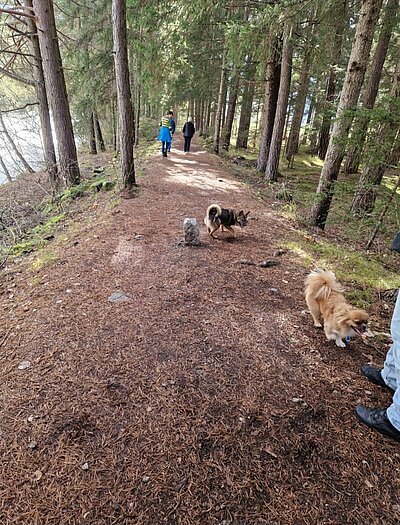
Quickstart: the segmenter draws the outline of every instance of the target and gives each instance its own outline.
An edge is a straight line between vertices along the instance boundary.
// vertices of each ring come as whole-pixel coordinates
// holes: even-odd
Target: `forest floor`
[[[326,341],[323,332],[314,328],[304,302],[303,281],[309,269],[293,251],[277,251],[292,234],[292,224],[230,174],[223,161],[194,144],[191,154],[183,154],[179,136],[168,159],[163,159],[159,153],[150,159],[135,198],[99,204],[77,216],[76,224],[57,233],[50,256],[38,265],[35,252],[5,269],[0,287],[0,524],[79,525],[91,524],[184,525],[393,525],[400,523],[400,446],[360,425],[352,413],[357,403],[384,408],[390,404],[390,394],[364,380],[358,368],[367,361],[382,365],[388,341],[354,339],[346,350]],[[249,223],[232,241],[226,233],[218,233],[215,241],[208,236],[202,221],[207,207],[212,202],[251,212]],[[183,218],[196,217],[201,227],[202,243],[198,248],[183,245]],[[377,300],[372,313],[372,328],[388,332],[391,311]],[[275,260],[277,266],[261,267],[258,263]]]

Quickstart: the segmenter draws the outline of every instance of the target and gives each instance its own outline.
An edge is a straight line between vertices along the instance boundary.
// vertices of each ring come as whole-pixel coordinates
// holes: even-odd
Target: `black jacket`
[[[183,128],[183,135],[186,137],[193,137],[193,136],[195,133],[195,128],[193,123],[191,122],[186,122]]]

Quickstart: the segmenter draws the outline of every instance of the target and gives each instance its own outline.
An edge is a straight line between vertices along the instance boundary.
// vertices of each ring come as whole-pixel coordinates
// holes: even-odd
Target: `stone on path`
[[[190,245],[197,246],[201,244],[200,237],[200,232],[199,227],[195,218],[185,218],[183,223],[184,235],[184,241],[185,245]]]
[[[129,293],[122,291],[116,291],[111,294],[108,298],[109,302],[115,303],[122,302],[127,302],[132,301],[132,295]]]

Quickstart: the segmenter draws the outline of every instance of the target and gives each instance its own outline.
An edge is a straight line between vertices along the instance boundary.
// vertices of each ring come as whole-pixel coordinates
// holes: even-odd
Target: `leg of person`
[[[169,144],[165,141],[163,141],[162,144],[162,155],[165,157],[167,157],[167,144]]]
[[[391,324],[391,333],[394,343],[387,354],[385,361],[383,370],[381,371],[381,375],[385,383],[395,391],[400,382],[400,306],[400,293],[399,291],[392,317]]]
[[[168,152],[172,151],[171,150],[172,144],[172,135],[171,137],[171,141],[167,144],[168,146]]]
[[[190,146],[192,137],[188,137],[187,140],[188,138],[187,148],[188,153],[190,150]]]
[[[387,410],[387,416],[392,425],[400,432],[400,388],[396,388],[393,398],[392,403]],[[394,372],[394,374],[391,368],[391,381],[393,374],[396,385],[400,385],[400,343],[394,342],[390,350]]]
[[[386,357],[384,368],[381,372],[381,376],[387,386],[395,388],[392,403],[388,409],[373,409],[360,405],[356,406],[355,413],[360,421],[378,432],[400,442],[400,294],[399,292],[392,318],[391,327],[391,333],[394,342]]]
[[[187,149],[188,137],[185,136],[184,139],[184,152],[187,152]]]

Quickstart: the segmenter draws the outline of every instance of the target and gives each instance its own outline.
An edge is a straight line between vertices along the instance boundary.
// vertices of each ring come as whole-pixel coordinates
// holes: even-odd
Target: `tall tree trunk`
[[[88,130],[89,132],[89,153],[92,154],[97,154],[96,139],[95,131],[94,112],[90,113]]]
[[[52,132],[50,114],[42,62],[42,58],[39,45],[38,34],[35,20],[31,18],[27,18],[27,23],[30,35],[29,35],[32,52],[34,56],[34,68],[35,88],[39,106],[39,115],[41,126],[41,131],[45,161],[46,169],[51,185],[56,189],[60,182],[58,178],[57,162]],[[33,5],[32,0],[24,0],[24,4],[29,13],[33,13]]]
[[[288,19],[285,23],[284,32],[282,54],[282,61],[280,83],[277,105],[269,153],[264,176],[267,180],[276,181],[278,177],[278,170],[282,139],[285,123],[290,87],[292,64],[293,51],[292,34],[292,22]]]
[[[237,71],[234,71],[231,81],[231,85],[229,93],[229,97],[227,114],[226,119],[226,125],[224,131],[223,142],[223,146],[222,146],[225,151],[229,150],[232,132],[232,128],[235,116],[236,106],[239,87],[240,77]]]
[[[323,117],[318,139],[318,156],[321,160],[325,159],[329,141],[332,116],[332,107],[335,96],[337,69],[340,59],[342,51],[343,36],[346,17],[347,0],[341,0],[335,8],[335,13],[334,22],[335,30],[331,52],[332,62],[329,68],[326,84],[325,99],[322,110],[323,112]]]
[[[386,169],[390,163],[391,152],[395,141],[398,128],[398,111],[392,113],[389,105],[389,110],[391,117],[387,116],[384,121],[380,126],[374,139],[374,145],[372,154],[368,160],[360,177],[357,189],[354,195],[351,207],[351,211],[356,215],[367,214],[373,211],[376,199],[377,189],[381,183],[384,174]],[[399,61],[393,78],[391,92],[391,97],[396,98],[400,97],[400,61]]]
[[[286,158],[288,161],[290,166],[293,167],[294,155],[298,152],[299,140],[301,124],[303,117],[308,87],[311,62],[311,57],[309,53],[304,58],[297,96],[296,98],[293,116],[291,123],[289,135],[286,147]]]
[[[257,165],[257,169],[264,173],[268,158],[274,124],[279,91],[281,70],[281,63],[280,58],[281,54],[282,38],[276,38],[271,46],[271,52],[268,60],[266,72],[266,81],[264,99],[264,114]]]
[[[238,132],[236,143],[236,148],[247,148],[252,111],[252,107],[255,89],[255,78],[256,66],[251,57],[249,57],[244,76],[244,85],[242,98]]]
[[[3,117],[1,111],[0,112],[0,127],[5,136],[7,141],[11,147],[15,154],[22,164],[23,165],[25,170],[29,173],[34,173],[34,170],[26,160],[22,154],[19,150],[11,136],[8,131],[4,122]]]
[[[315,4],[310,14],[311,19],[307,33],[309,38],[309,41],[305,50],[296,100],[295,100],[293,117],[291,123],[289,136],[286,145],[286,158],[289,162],[289,166],[293,167],[294,157],[298,150],[301,125],[303,117],[308,90],[311,66],[314,55],[315,19],[317,14],[317,4]]]
[[[1,166],[4,173],[6,177],[9,182],[13,182],[13,178],[12,178],[10,173],[7,167],[4,162],[3,158],[0,155],[0,166]]]
[[[135,101],[134,124],[134,145],[138,147],[139,141],[140,120],[141,104],[141,85],[139,79],[136,80],[135,89]]]
[[[206,136],[210,135],[209,134],[210,129],[212,126],[212,102],[213,101],[209,100],[207,106],[207,112],[206,129],[207,131]]]
[[[227,73],[226,75],[226,79],[224,87],[223,99],[221,117],[221,133],[224,133],[224,131],[226,120],[226,112],[227,114],[226,107],[228,90]]]
[[[257,138],[259,130],[259,125],[261,106],[261,100],[259,99],[258,98],[257,103],[256,116],[255,127],[252,140],[252,147],[255,148],[256,146]]]
[[[400,160],[400,128],[398,128],[397,133],[395,139],[395,141],[390,154],[390,166],[397,166]]]
[[[220,140],[221,120],[224,103],[224,98],[226,79],[226,51],[224,47],[222,60],[220,81],[219,90],[218,104],[215,116],[214,140],[213,147],[215,153],[219,153]]]
[[[204,132],[204,128],[205,116],[204,111],[205,113],[205,105],[203,97],[201,100],[200,107],[200,119],[199,123],[198,132],[200,137],[203,136]]]
[[[106,150],[106,149],[104,141],[100,124],[97,113],[95,111],[94,116],[95,131],[97,143],[101,152],[107,151]]]
[[[362,107],[368,110],[374,107],[382,74],[383,67],[386,57],[392,33],[396,23],[396,18],[399,0],[388,0],[383,20],[380,34],[372,62],[370,77],[363,96]],[[344,173],[355,173],[358,171],[362,153],[366,139],[369,122],[370,120],[367,115],[356,118],[352,128],[354,129],[353,138],[357,141],[349,150],[343,170]]]
[[[324,230],[334,192],[334,183],[337,179],[344,153],[344,142],[351,126],[351,117],[345,114],[347,110],[353,109],[356,105],[360,92],[370,52],[375,26],[378,18],[381,5],[381,0],[362,0],[361,10],[352,49],[338,106],[336,118],[330,139],[324,165],[322,169],[313,207],[311,212],[310,223]]]
[[[116,108],[116,103],[114,95],[114,93],[111,98],[111,103],[112,123],[112,139],[113,151],[117,151],[118,135],[117,129]]]
[[[50,105],[52,111],[57,142],[60,172],[66,180],[68,185],[78,184],[80,180],[80,174],[72,124],[64,75],[58,41],[52,0],[33,0],[33,5],[37,20],[38,36],[41,53],[47,93],[49,97]]]
[[[126,10],[126,0],[112,0],[112,10],[113,32],[115,73],[116,79],[119,116],[119,130],[121,159],[120,172],[124,187],[130,189],[136,185],[133,151],[134,139],[133,133],[134,125],[129,69],[127,41]]]

